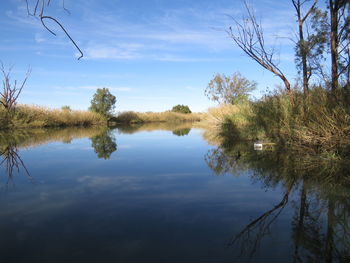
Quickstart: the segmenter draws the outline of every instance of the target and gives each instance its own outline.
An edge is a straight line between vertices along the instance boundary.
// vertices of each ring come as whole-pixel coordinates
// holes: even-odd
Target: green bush
[[[117,123],[129,123],[127,124],[134,123],[142,123],[143,121],[138,115],[138,114],[132,111],[126,111],[128,112],[123,112],[118,115],[115,120],[116,120]]]
[[[189,114],[192,113],[190,109],[187,105],[179,105],[181,104],[174,106],[171,111],[179,113]]]

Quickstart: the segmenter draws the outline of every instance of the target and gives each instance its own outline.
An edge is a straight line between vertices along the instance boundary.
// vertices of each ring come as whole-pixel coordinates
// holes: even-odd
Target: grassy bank
[[[330,152],[339,154],[350,151],[350,110],[344,94],[331,94],[323,88],[315,88],[310,91],[309,97],[305,98],[302,93],[295,92],[295,105],[291,104],[289,97],[285,92],[279,91],[268,94],[258,101],[237,105],[223,105],[217,108],[209,109],[208,114],[203,118],[202,125],[210,128],[211,132],[205,136],[214,138],[216,136],[221,138],[221,140],[236,140],[240,139],[253,140],[257,138],[266,140],[270,140],[297,148],[313,152]]]
[[[142,113],[130,111],[126,112],[124,112],[119,114],[116,118],[116,122],[123,124],[134,124],[141,123],[164,122],[196,122],[201,120],[203,116],[203,114],[199,113],[193,113],[187,114],[168,111],[166,112],[152,112]]]
[[[38,106],[18,105],[12,112],[8,112],[3,108],[0,107],[0,129],[15,128],[28,128],[51,127],[58,127],[81,126],[88,126],[102,124],[106,124],[106,119],[100,115],[96,113],[89,111],[76,111],[64,109],[50,109]]]

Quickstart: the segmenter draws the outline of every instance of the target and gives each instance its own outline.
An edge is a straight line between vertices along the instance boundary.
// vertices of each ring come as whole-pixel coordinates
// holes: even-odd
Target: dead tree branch
[[[236,30],[235,30],[230,27],[227,31],[228,34],[234,41],[244,52],[246,54],[264,68],[280,78],[283,82],[287,91],[288,91],[291,101],[294,105],[294,98],[290,83],[283,72],[278,66],[278,63],[274,59],[275,49],[267,50],[264,37],[263,30],[262,26],[257,20],[252,9],[248,6],[247,2],[244,2],[247,12],[247,16],[243,17],[242,22],[239,21],[232,17],[235,24]]]
[[[28,70],[24,79],[21,85],[19,86],[17,85],[17,81],[15,80],[12,84],[10,76],[11,72],[12,67],[10,69],[6,71],[4,66],[1,62],[1,65],[0,70],[3,76],[3,88],[1,92],[0,90],[0,104],[4,106],[4,107],[8,112],[12,110],[16,106],[18,98],[22,91],[30,75],[31,71],[30,69]]]
[[[25,0],[28,15],[33,16],[39,18],[44,28],[50,32],[52,34],[56,36],[56,34],[45,24],[44,20],[51,20],[57,24],[62,30],[72,43],[81,55],[78,58],[79,61],[83,56],[83,52],[82,51],[62,24],[55,18],[46,14],[46,7],[50,6],[51,2],[51,0],[35,0],[35,2],[32,8],[30,6],[28,0]],[[69,10],[65,7],[65,2],[66,1],[62,0],[62,7],[66,12],[70,14]]]

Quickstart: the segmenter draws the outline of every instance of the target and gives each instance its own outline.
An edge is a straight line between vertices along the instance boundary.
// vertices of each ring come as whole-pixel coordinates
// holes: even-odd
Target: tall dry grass
[[[228,104],[224,104],[217,107],[215,107],[209,108],[207,112],[203,117],[201,121],[201,126],[206,127],[213,129],[220,129],[222,124],[225,120],[228,117],[238,115],[241,110],[240,106]]]
[[[204,114],[198,113],[185,114],[181,113],[173,112],[169,111],[165,112],[149,112],[143,113],[130,111],[128,112],[124,112],[120,113],[116,118],[117,123],[141,123],[164,122],[195,122],[200,121]]]
[[[8,113],[4,110],[0,110],[0,118],[1,128],[22,128],[27,127],[31,128],[42,127],[56,127],[79,126],[87,126],[101,124],[105,124],[106,120],[100,115],[96,113],[88,111],[77,111],[57,109],[52,109],[36,106],[22,105],[18,105],[13,112]]]
[[[203,115],[203,119],[198,126],[205,129],[204,135],[205,139],[213,144],[222,143],[228,139],[230,140],[249,139],[254,139],[259,136],[261,137],[262,133],[259,128],[255,124],[253,120],[254,116],[253,108],[251,103],[243,103],[241,104],[232,105],[230,104],[224,104],[217,107],[212,108],[208,109],[207,114]]]

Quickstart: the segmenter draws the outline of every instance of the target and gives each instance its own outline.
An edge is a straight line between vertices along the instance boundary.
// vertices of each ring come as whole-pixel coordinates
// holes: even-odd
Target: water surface
[[[194,128],[187,124],[177,125],[155,124],[142,126],[125,126],[109,130],[101,128],[82,128],[47,130],[32,130],[0,134],[0,250],[4,262],[350,262],[350,235],[349,231],[350,193],[349,166],[338,160],[321,160],[308,156],[274,150],[254,151],[252,144],[241,142],[219,142],[202,130]]]

